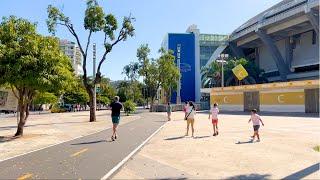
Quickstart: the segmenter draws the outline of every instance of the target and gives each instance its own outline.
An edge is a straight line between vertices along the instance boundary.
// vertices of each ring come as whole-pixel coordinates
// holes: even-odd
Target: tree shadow
[[[21,136],[0,136],[0,143],[3,143],[12,141],[20,137]]]
[[[105,142],[108,142],[108,140],[98,140],[96,141],[84,142],[78,143],[74,143],[70,145],[82,145],[93,144]]]
[[[177,136],[179,137],[174,137],[163,139],[166,140],[173,140],[182,139],[186,137],[184,136]]]
[[[270,176],[272,175],[268,174],[261,174],[251,173],[253,174],[248,174],[238,175],[226,178],[228,180],[259,180],[270,179]]]
[[[68,122],[56,123],[52,123],[38,124],[26,125],[23,127],[27,127],[42,126],[48,125],[63,124],[71,124],[86,123],[90,121],[84,121],[82,122]],[[6,126],[0,127],[0,130],[9,130],[15,128],[17,128],[16,124],[15,126]]]
[[[285,180],[300,179],[302,179],[311,174],[316,173],[314,172],[319,171],[319,166],[320,164],[318,163],[315,164],[310,166],[306,168],[296,172],[290,175],[283,178],[281,179]]]
[[[236,143],[234,144],[249,144],[253,143],[253,140],[249,140],[247,141],[239,141]]]
[[[175,178],[170,177],[166,178],[161,178],[157,180],[170,180],[168,179],[173,180],[185,180],[189,179],[185,177],[178,178],[180,177]]]

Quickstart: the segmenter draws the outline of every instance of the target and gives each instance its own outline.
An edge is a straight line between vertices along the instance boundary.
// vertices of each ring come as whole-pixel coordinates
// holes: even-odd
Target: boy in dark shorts
[[[251,135],[252,139],[253,142],[255,138],[256,135],[258,140],[256,141],[259,142],[260,142],[259,130],[260,126],[260,121],[261,123],[264,127],[264,124],[260,117],[257,113],[257,111],[258,110],[255,109],[251,110],[251,117],[248,122],[249,124],[251,120],[253,124],[254,133],[252,137]]]
[[[110,104],[111,110],[112,111],[111,115],[113,126],[113,133],[111,139],[113,142],[116,138],[117,140],[117,127],[120,121],[120,112],[123,107],[123,106],[119,101],[119,96],[115,96],[114,100],[115,101]]]

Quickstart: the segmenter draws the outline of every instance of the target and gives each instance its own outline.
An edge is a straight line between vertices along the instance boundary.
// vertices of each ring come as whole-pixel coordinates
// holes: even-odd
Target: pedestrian
[[[190,124],[191,125],[192,133],[192,137],[194,137],[194,123],[195,119],[196,109],[193,103],[190,100],[189,105],[189,106],[187,110],[187,114],[185,118],[186,121],[187,119],[187,131],[185,136],[188,136],[189,128]]]
[[[260,126],[260,121],[263,126],[264,126],[264,125],[263,121],[262,121],[260,116],[257,114],[257,110],[256,109],[252,109],[254,110],[251,110],[251,117],[248,122],[249,124],[251,120],[253,124],[254,133],[252,137],[251,135],[252,141],[253,142],[255,138],[256,135],[257,139],[257,142],[260,142],[259,130]]]
[[[188,102],[186,100],[184,107],[183,106],[183,111],[185,115],[186,118],[188,107]]]
[[[215,102],[209,113],[209,118],[207,119],[210,119],[210,115],[212,115],[212,119],[210,120],[212,120],[213,130],[214,131],[213,136],[217,136],[219,134],[218,129],[218,112],[219,114],[218,104],[216,103]]]
[[[168,101],[167,108],[167,113],[168,121],[171,121],[172,105],[171,107],[170,101],[169,103]]]
[[[117,140],[117,126],[119,125],[120,119],[120,112],[123,107],[123,106],[119,101],[119,96],[115,96],[114,99],[114,100],[110,105],[111,111],[111,115],[113,126],[113,133],[111,137],[111,139],[113,142],[116,138]]]

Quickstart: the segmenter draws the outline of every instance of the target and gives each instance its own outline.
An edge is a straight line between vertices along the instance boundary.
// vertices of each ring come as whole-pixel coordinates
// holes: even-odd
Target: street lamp
[[[224,87],[224,64],[229,57],[229,54],[220,54],[218,58],[217,62],[221,62],[222,66],[222,70],[220,71],[222,71],[221,78],[221,87]]]

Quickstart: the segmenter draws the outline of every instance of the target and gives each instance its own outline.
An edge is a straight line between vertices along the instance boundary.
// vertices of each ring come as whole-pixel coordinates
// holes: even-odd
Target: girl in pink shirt
[[[249,124],[251,120],[253,124],[254,133],[252,137],[251,135],[252,139],[253,142],[256,135],[258,140],[256,141],[259,142],[260,142],[259,130],[260,126],[260,121],[261,123],[264,127],[264,124],[260,117],[257,113],[257,111],[258,110],[255,109],[251,110],[251,117],[248,122]]]
[[[219,112],[218,105],[219,104],[215,103],[214,104],[211,110],[210,111],[208,120],[209,118],[210,120],[210,115],[212,115],[212,121],[214,133],[213,136],[219,135],[218,134],[218,114]]]

